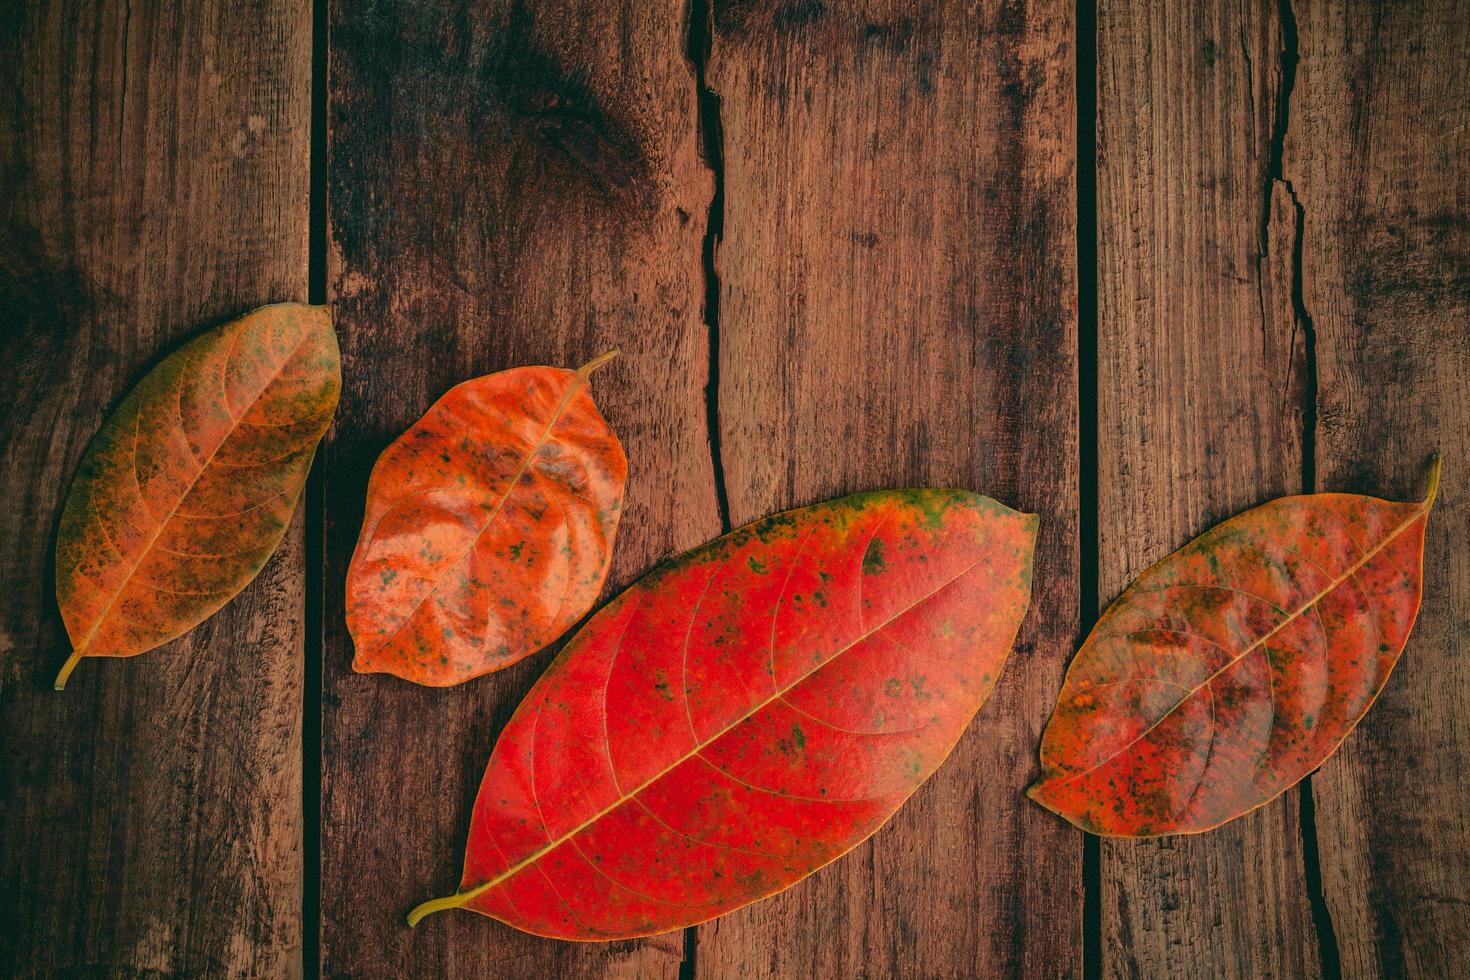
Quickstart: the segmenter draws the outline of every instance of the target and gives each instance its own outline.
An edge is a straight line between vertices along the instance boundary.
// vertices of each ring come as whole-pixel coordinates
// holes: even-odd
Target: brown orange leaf
[[[590,372],[616,355],[612,351],[576,371],[549,367],[524,367],[473,379],[450,390],[380,456],[370,479],[362,531],[347,576],[346,618],[355,646],[354,670],[385,672],[425,685],[448,686],[505,667],[550,643],[589,610],[603,586],[622,504],[628,466],[620,442],[599,413],[587,389]]]
[[[1104,613],[1070,667],[1041,746],[1042,775],[1028,795],[1088,832],[1135,837],[1206,831],[1271,801],[1326,760],[1370,707],[1399,658],[1419,608],[1424,531],[1439,479],[1437,458],[1424,502],[1397,504],[1370,497],[1335,493],[1279,498],[1226,521],[1150,568]]]
[[[338,345],[326,307],[283,304],[264,307],[202,335],[161,361],[125,398],[88,447],[65,504],[58,533],[56,556],[56,596],[74,650],[55,681],[59,691],[82,656],[134,656],[179,636],[217,611],[255,577],[282,539],[303,489],[313,454],[335,411],[340,385]]]

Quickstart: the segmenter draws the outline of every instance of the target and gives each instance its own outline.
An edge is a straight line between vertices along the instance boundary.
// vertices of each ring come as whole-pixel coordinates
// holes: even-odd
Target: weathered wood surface
[[[1062,975],[1081,972],[1081,836],[1020,795],[1034,767],[1036,741],[1076,636],[1078,616],[1074,147],[1072,4],[862,3],[716,6],[707,76],[723,132],[723,234],[716,257],[720,288],[718,425],[730,514],[734,523],[863,488],[917,485],[963,486],[1042,515],[1033,606],[1001,683],[944,766],[870,842],[786,893],[699,929],[696,975],[785,977]]]
[[[261,576],[217,617],[167,647],[130,660],[85,660],[63,694],[50,684],[69,648],[51,588],[54,530],[62,499],[81,454],[112,404],[160,357],[206,326],[269,301],[307,298],[310,75],[310,4],[296,0],[176,5],[135,0],[131,2],[0,4],[0,384],[6,399],[0,414],[0,532],[0,905],[0,973],[8,977],[289,976],[301,973],[301,724],[304,560],[300,519]]]
[[[1459,2],[1099,3],[1096,36],[1076,34],[1071,3],[860,0],[328,2],[330,57],[313,78],[313,5],[300,0],[0,3],[0,371],[8,401],[1,415],[0,700],[0,974],[7,976],[854,976],[1083,975],[1085,945],[1100,976],[1459,976],[1470,959],[1469,697],[1465,378],[1470,376],[1470,19]],[[452,383],[515,364],[576,364],[615,345],[624,355],[594,378],[594,395],[628,447],[632,482],[608,591],[729,525],[859,488],[931,483],[973,487],[1044,517],[1034,604],[1004,680],[946,766],[873,840],[794,890],[684,934],[610,945],[555,944],[459,911],[404,927],[408,907],[457,883],[470,806],[496,734],[550,655],[448,691],[353,674],[341,598],[369,469],[381,449]],[[1272,496],[1308,489],[1416,496],[1429,452],[1446,455],[1445,482],[1430,526],[1422,619],[1377,707],[1311,781],[1252,815],[1203,837],[1098,845],[1097,877],[1084,883],[1081,836],[1022,798],[1086,601],[1108,602],[1149,563],[1222,518]],[[347,380],[312,514],[324,537],[307,550],[299,523],[256,584],[190,637],[134,660],[84,663],[63,695],[49,689],[67,646],[50,588],[54,525],[71,473],[106,411],[159,357],[205,326],[269,300],[307,298],[312,85],[330,98],[329,136],[314,162],[329,200],[322,289],[335,305]],[[1096,376],[1077,337],[1075,45],[1097,56],[1097,241]],[[1079,463],[1096,469],[1097,566],[1080,534]],[[321,800],[302,796],[302,725],[320,733]],[[302,638],[306,583],[322,595],[322,635]],[[302,707],[302,665],[321,657],[321,700]],[[1097,928],[1083,936],[1083,885],[1096,886]]]
[[[1322,2],[1297,4],[1300,59],[1282,165],[1303,214],[1302,301],[1314,327],[1318,391],[1315,466],[1318,489],[1354,491],[1410,500],[1423,495],[1427,456],[1437,450],[1445,459],[1444,481],[1429,525],[1425,564],[1425,598],[1414,633],[1383,695],[1355,733],[1313,779],[1322,882],[1344,977],[1459,977],[1470,964],[1470,806],[1470,564],[1465,557],[1470,531],[1470,206],[1470,10],[1451,0],[1404,5]]]
[[[326,626],[323,733],[322,973],[327,976],[677,976],[683,953],[682,935],[608,945],[563,943],[531,937],[469,912],[441,913],[410,932],[403,919],[411,905],[457,888],[471,805],[496,735],[550,657],[537,654],[508,670],[450,689],[423,688],[383,675],[354,675],[340,585],[358,533],[367,474],[381,449],[452,384],[523,363],[575,366],[616,345],[623,354],[593,377],[592,394],[628,450],[630,482],[608,590],[619,589],[660,559],[720,533],[703,396],[708,355],[701,248],[713,181],[698,149],[695,82],[686,50],[684,3],[639,1],[619,4],[417,3],[336,4],[332,7],[329,182],[330,290],[342,339],[346,382],[335,434],[326,448]]]
[[[1263,4],[1199,6],[1108,0],[1098,8],[1098,458],[1099,600],[1105,606],[1148,566],[1222,519],[1272,497],[1301,492],[1306,342],[1291,301],[1294,213],[1274,171],[1274,138],[1284,77],[1281,68],[1282,29],[1275,9]],[[1312,976],[1321,971],[1306,878],[1297,790],[1209,835],[1101,843],[1101,963],[1103,975]]]
[[[1099,13],[1099,591],[1107,602],[1147,565],[1227,515],[1281,493],[1343,489],[1409,500],[1421,492],[1428,452],[1466,443],[1467,267],[1464,77],[1467,19],[1450,3],[1386,11],[1380,4],[1168,5],[1105,1]],[[1467,704],[1454,653],[1463,640],[1466,573],[1452,543],[1464,537],[1466,518],[1449,483],[1431,526],[1425,614],[1379,704],[1321,774],[1256,813],[1203,837],[1102,844],[1102,972],[1106,975],[1455,975],[1470,951],[1465,879],[1464,734],[1455,720]]]

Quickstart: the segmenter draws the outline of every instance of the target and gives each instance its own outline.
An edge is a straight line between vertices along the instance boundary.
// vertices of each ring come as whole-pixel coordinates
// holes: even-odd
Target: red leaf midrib
[[[535,864],[550,853],[583,832],[731,732],[778,699],[798,687],[854,647],[891,626],[967,576],[984,560],[983,555],[955,575],[901,611],[850,641],[816,666],[796,678],[784,687],[778,687],[772,694],[703,742],[696,741],[690,750],[635,788],[624,793],[615,801],[576,827],[547,844],[490,880],[459,894],[466,904]]]

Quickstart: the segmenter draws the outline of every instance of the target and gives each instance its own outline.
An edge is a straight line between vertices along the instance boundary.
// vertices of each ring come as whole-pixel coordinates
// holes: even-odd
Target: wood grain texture
[[[0,3],[0,88],[7,93],[0,125],[0,377],[7,399],[0,421],[0,525],[7,543],[0,557],[0,833],[0,974],[11,977],[290,976],[300,973],[302,605],[304,565],[300,517],[263,573],[225,609],[190,634],[139,659],[84,663],[63,694],[48,683],[68,650],[51,587],[54,527],[73,470],[105,414],[155,361],[203,328],[268,301],[306,300],[311,4],[290,0],[176,5],[135,0],[103,3]]]
[[[1470,404],[1465,396],[1470,364],[1470,123],[1465,86],[1470,74],[1470,18],[1463,3],[1444,1],[1410,5],[1297,3],[1300,63],[1282,161],[1304,213],[1303,304],[1315,327],[1320,419],[1315,459],[1319,488],[1414,498],[1422,493],[1427,455],[1437,450],[1445,459],[1444,483],[1427,532],[1423,606],[1402,660],[1377,703],[1353,736],[1313,779],[1323,885],[1345,977],[1461,977],[1470,959],[1470,777],[1465,764],[1470,755],[1470,564],[1464,543],[1470,539]]]
[[[0,487],[0,747],[0,976],[295,976],[302,966],[302,744],[303,589],[308,576],[324,589],[322,746],[321,972],[327,976],[674,976],[687,964],[685,935],[595,946],[538,940],[467,912],[436,916],[409,932],[402,913],[457,882],[472,800],[495,737],[550,655],[443,692],[353,673],[341,593],[370,467],[383,447],[456,381],[523,363],[574,366],[615,345],[624,355],[594,378],[594,397],[627,446],[632,480],[608,591],[720,531],[721,491],[736,523],[852,490],[929,483],[973,488],[1043,516],[1033,609],[1003,680],[947,765],[871,842],[787,893],[695,930],[695,976],[1081,975],[1081,837],[1021,797],[1079,625],[1072,3],[938,0],[717,0],[624,0],[331,0],[328,284],[345,353],[343,410],[324,451],[324,567],[306,570],[301,515],[267,570],[226,609],[183,639],[137,660],[85,663],[63,695],[49,689],[67,647],[51,588],[55,522],[78,459],[117,398],[183,339],[263,302],[307,299],[312,7],[307,1],[0,0]],[[1233,512],[1301,488],[1416,497],[1430,451],[1446,456],[1445,483],[1428,530],[1424,608],[1399,668],[1362,726],[1301,791],[1206,836],[1101,844],[1101,962],[1105,976],[1459,976],[1470,959],[1469,679],[1468,378],[1470,374],[1470,20],[1457,0],[1169,4],[1103,0],[1098,12],[1098,405],[1099,596],[1105,604],[1151,562]],[[713,339],[718,458],[712,466],[706,393]],[[701,260],[711,219],[720,240],[709,271]],[[714,336],[700,307],[715,271]]]
[[[671,3],[495,2],[333,4],[330,31],[329,284],[342,336],[346,380],[336,434],[326,449],[326,501],[322,967],[324,976],[677,976],[683,951],[681,934],[614,944],[568,944],[533,937],[469,912],[438,914],[410,932],[403,917],[416,902],[451,890],[458,883],[471,806],[495,738],[550,656],[540,653],[506,670],[448,690],[425,689],[390,677],[353,674],[340,587],[360,524],[367,474],[382,448],[455,382],[520,364],[575,366],[616,345],[623,355],[593,376],[592,395],[628,451],[630,480],[608,591],[620,589],[658,560],[720,533],[702,396],[708,360],[700,253],[713,181],[698,152],[695,78],[686,56],[685,5]]]
[[[708,76],[723,130],[724,227],[716,261],[720,280],[719,427],[731,515],[735,523],[858,489],[929,484],[976,489],[1042,517],[1032,610],[998,688],[945,765],[871,841],[790,891],[699,928],[695,971],[702,976],[967,976],[1080,974],[1080,835],[1023,798],[1042,724],[1077,633],[1077,475],[1072,4],[723,3],[715,6]]]
[[[1300,491],[1306,344],[1290,303],[1294,211],[1273,167],[1273,135],[1282,85],[1282,24],[1271,6],[1216,3],[1190,5],[1104,0],[1098,15],[1098,452],[1099,602],[1106,606],[1144,569],[1219,521],[1267,499]],[[1292,790],[1264,808],[1204,836],[1101,842],[1101,957],[1104,976],[1312,976],[1320,971],[1300,830],[1298,791]]]

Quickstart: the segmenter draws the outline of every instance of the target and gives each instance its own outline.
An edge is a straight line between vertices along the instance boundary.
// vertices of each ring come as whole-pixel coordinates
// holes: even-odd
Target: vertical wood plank
[[[1279,172],[1279,99],[1292,82],[1283,60],[1283,27],[1277,11],[1266,4],[1158,4],[1134,0],[1104,0],[1099,9],[1098,188],[1099,294],[1098,418],[1100,603],[1108,604],[1145,568],[1215,523],[1268,498],[1301,491],[1305,337],[1292,312],[1291,279],[1294,214]],[[1102,966],[1105,976],[1312,976],[1321,970],[1306,880],[1296,789],[1265,807],[1206,835],[1138,841],[1102,841],[1100,853]]]
[[[575,366],[616,345],[623,356],[596,374],[592,393],[628,450],[630,482],[608,590],[619,589],[660,559],[720,532],[706,430],[704,390],[708,360],[701,250],[712,182],[698,150],[695,79],[688,58],[684,2],[460,2],[337,3],[330,12],[329,284],[342,335],[346,381],[338,425],[326,451],[326,572],[323,746],[323,975],[328,976],[676,976],[684,952],[681,934],[605,945],[541,940],[466,911],[433,916],[411,932],[403,921],[411,905],[457,886],[473,799],[497,733],[550,657],[547,653],[459,687],[433,690],[382,675],[354,675],[340,584],[358,533],[368,472],[382,448],[454,383],[524,363]]]
[[[84,662],[63,694],[50,683],[69,646],[54,603],[52,550],[57,516],[75,466],[105,414],[154,362],[207,325],[273,300],[306,300],[311,10],[303,0],[176,4],[133,2],[0,3],[0,291],[0,482],[5,488],[0,518],[0,683],[0,974],[7,976],[292,976],[301,973],[301,743],[303,564],[301,517],[259,578],[223,611],[182,639],[134,659]]]
[[[719,429],[733,523],[864,488],[947,484],[977,489],[1043,517],[1033,605],[1002,682],[947,763],[869,843],[787,892],[699,928],[695,966],[700,975],[801,977],[1043,975],[1080,974],[1081,836],[1022,797],[1045,714],[1076,636],[1078,613],[1073,33],[1071,3],[717,3],[708,76],[723,130],[724,229],[719,249]]]
[[[1302,208],[1302,302],[1314,325],[1319,387],[1316,459],[1319,488],[1412,500],[1423,493],[1426,458],[1434,450],[1445,456],[1444,481],[1427,532],[1423,607],[1409,644],[1377,703],[1341,749],[1312,779],[1325,898],[1345,977],[1455,977],[1470,963],[1470,787],[1465,761],[1470,758],[1470,566],[1464,545],[1470,538],[1470,399],[1470,138],[1470,110],[1464,88],[1470,73],[1470,14],[1451,0],[1389,6],[1364,1],[1349,3],[1297,3],[1300,64],[1283,164]]]

